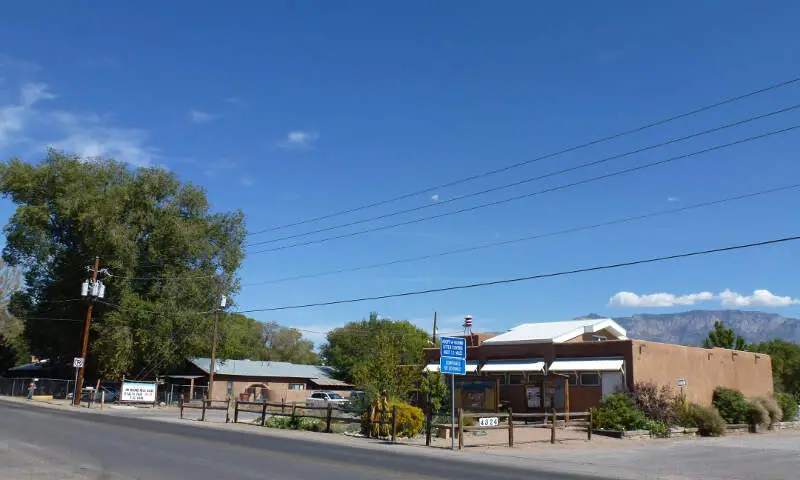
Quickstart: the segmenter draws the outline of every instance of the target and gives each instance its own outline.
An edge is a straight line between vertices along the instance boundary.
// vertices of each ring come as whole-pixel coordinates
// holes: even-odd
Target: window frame
[[[584,372],[580,372],[579,375],[580,382],[580,386],[593,387],[599,387],[601,384],[601,377],[600,372],[588,371]],[[584,383],[584,375],[594,375],[597,379],[597,383]]]

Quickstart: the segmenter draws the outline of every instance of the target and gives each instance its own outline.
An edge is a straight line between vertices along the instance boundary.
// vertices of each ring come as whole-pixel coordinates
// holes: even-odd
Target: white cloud
[[[46,147],[50,147],[87,158],[98,157],[109,157],[138,166],[151,165],[158,153],[147,144],[148,134],[145,130],[115,126],[109,119],[93,113],[78,113],[62,110],[49,110],[41,106],[43,102],[56,98],[45,83],[25,83],[20,86],[19,103],[0,107],[0,147],[6,147],[18,143],[25,143],[35,147],[32,151],[39,153]]]
[[[438,202],[440,200],[440,196],[437,194],[435,194],[431,196],[431,200],[435,202]]]
[[[611,297],[608,303],[608,307],[625,308],[663,308],[695,305],[699,303],[714,300],[719,300],[722,307],[727,308],[762,307],[781,307],[800,304],[800,299],[795,299],[789,296],[777,296],[765,289],[755,290],[752,295],[746,296],[727,289],[716,295],[709,292],[703,292],[684,295],[677,295],[669,293],[660,293],[641,295],[631,292],[621,291]]]
[[[800,299],[795,299],[789,296],[776,296],[766,289],[754,290],[752,295],[746,296],[727,289],[719,295],[723,307],[729,308],[748,307],[782,307],[796,304],[800,304]]]
[[[0,54],[0,70],[14,70],[23,73],[32,73],[41,70],[42,67],[36,63],[23,60],[4,54]]]
[[[668,197],[667,200],[669,202],[676,202],[680,201],[680,198],[676,197]]]
[[[667,293],[659,293],[644,295],[637,295],[637,293],[621,291],[616,294],[609,299],[608,306],[622,308],[651,308],[656,307],[661,308],[679,306],[685,306],[694,305],[700,302],[711,300],[715,297],[711,292],[705,292],[683,295],[678,295]]]
[[[218,118],[218,115],[198,110],[189,110],[189,116],[190,120],[194,123],[208,123]]]
[[[225,99],[225,102],[234,105],[238,107],[242,107],[246,106],[244,100],[240,97],[236,96],[232,96]]]
[[[277,143],[278,147],[288,150],[305,150],[313,148],[313,145],[319,137],[319,133],[308,131],[291,131],[286,134],[286,138]]]
[[[250,177],[242,177],[240,180],[240,184],[243,186],[247,187],[251,187],[255,185],[255,184],[254,180]]]

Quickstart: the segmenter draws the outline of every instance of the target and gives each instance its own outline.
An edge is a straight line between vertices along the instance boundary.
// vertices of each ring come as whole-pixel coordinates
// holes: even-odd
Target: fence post
[[[230,423],[230,407],[231,399],[229,396],[226,401],[226,414],[225,423]]]
[[[261,419],[261,426],[264,426],[266,421],[266,420],[267,403],[265,399],[264,402],[262,406]]]
[[[101,411],[104,407],[105,395],[105,391],[104,389],[101,393],[101,400],[100,407]]]
[[[285,398],[282,398],[281,401],[281,413],[282,415],[285,414]]]
[[[392,443],[396,443],[397,418],[397,405],[393,405],[392,410],[392,426],[391,439]]]
[[[292,402],[291,418],[291,422],[294,424],[296,421],[296,402]]]
[[[432,424],[432,406],[429,405],[427,414],[426,419],[426,446],[431,446]]]
[[[370,438],[372,437],[373,428],[373,424],[374,414],[375,410],[373,406],[370,406],[369,410],[368,423],[368,428],[367,437]]]
[[[326,428],[325,432],[327,433],[331,433],[332,409],[333,410],[332,406],[330,403],[327,405],[326,418]]]
[[[513,411],[511,407],[509,407],[508,412],[509,412],[508,419],[508,437],[509,447],[513,447],[514,445],[514,441],[513,418]]]
[[[184,415],[184,398],[182,394],[181,396],[180,394],[179,399],[180,419],[183,419]]]
[[[203,395],[202,401],[201,399],[202,404],[201,421],[205,421],[206,415],[206,405],[207,399],[206,395]]]
[[[588,423],[587,432],[588,440],[591,440],[592,436],[592,408],[590,408],[588,412]]]
[[[464,431],[463,412],[463,408],[459,408],[458,411],[458,449],[462,451],[464,444],[463,435]],[[451,435],[455,434],[455,432],[451,432]]]
[[[233,423],[238,423],[239,409],[239,402],[238,400],[234,400],[234,418]]]
[[[556,411],[554,408],[552,412],[553,416],[552,418],[551,435],[551,444],[554,444],[556,440],[556,426],[557,420]]]

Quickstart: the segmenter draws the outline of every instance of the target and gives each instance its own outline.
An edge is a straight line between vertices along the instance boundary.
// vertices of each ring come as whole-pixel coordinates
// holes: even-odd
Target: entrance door
[[[618,393],[624,391],[624,384],[621,372],[615,372],[611,373],[601,373],[601,386],[603,399],[609,394]]]

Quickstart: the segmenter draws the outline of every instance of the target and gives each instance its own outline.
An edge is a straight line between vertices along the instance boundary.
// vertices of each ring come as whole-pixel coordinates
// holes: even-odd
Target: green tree
[[[737,350],[747,350],[747,345],[745,339],[735,334],[733,329],[726,328],[723,322],[716,320],[713,329],[709,332],[708,337],[704,340],[703,347],[708,348],[716,347]]]
[[[9,302],[13,294],[21,289],[21,280],[19,271],[2,263],[0,267],[0,373],[16,365],[29,361],[28,351],[22,335],[24,325],[21,320],[12,315],[9,310]]]
[[[231,295],[239,289],[235,274],[243,258],[242,248],[246,232],[242,212],[213,213],[202,188],[179,181],[174,174],[159,168],[132,168],[112,160],[85,161],[81,158],[50,151],[44,160],[35,165],[12,159],[0,166],[0,193],[17,207],[5,228],[6,242],[2,258],[10,265],[23,270],[25,288],[11,299],[10,311],[25,322],[24,337],[32,353],[44,358],[71,357],[80,352],[81,322],[27,321],[27,317],[83,318],[86,306],[80,299],[80,285],[87,277],[86,267],[98,256],[109,274],[102,277],[107,287],[105,300],[95,305],[88,370],[112,378],[144,370],[159,372],[178,365],[185,357],[210,354],[210,325],[219,294]]]
[[[312,341],[303,338],[302,333],[297,329],[281,326],[274,322],[269,322],[262,325],[263,348],[260,354],[261,360],[268,360],[288,362],[299,364],[319,364],[319,356],[313,351],[314,345]]]
[[[781,339],[776,339],[750,346],[752,351],[770,355],[772,363],[773,378],[774,388],[776,392],[783,392],[800,397],[800,345]]]
[[[450,399],[449,387],[445,380],[444,375],[439,372],[427,372],[422,377],[420,390],[425,393],[433,411],[438,413],[444,407],[449,411],[449,397]]]
[[[430,346],[430,338],[428,333],[405,320],[396,321],[379,318],[377,313],[372,312],[368,320],[349,323],[342,327],[332,330],[327,336],[327,343],[321,347],[321,356],[325,364],[333,368],[338,378],[351,383],[355,381],[355,370],[357,366],[361,368],[372,363],[390,362],[394,365],[410,365],[421,366],[423,359],[423,349]]]

